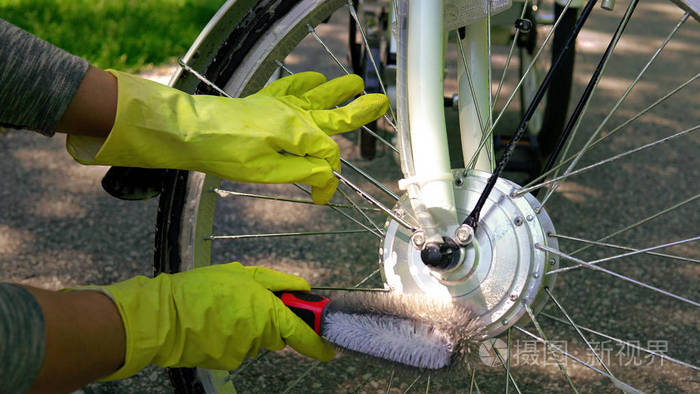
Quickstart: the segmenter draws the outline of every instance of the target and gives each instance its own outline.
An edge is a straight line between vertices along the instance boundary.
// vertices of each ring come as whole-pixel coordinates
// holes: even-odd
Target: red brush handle
[[[323,311],[326,306],[332,299],[317,294],[302,292],[276,292],[275,294],[281,299],[283,303],[312,328],[317,334],[321,335],[321,322]]]

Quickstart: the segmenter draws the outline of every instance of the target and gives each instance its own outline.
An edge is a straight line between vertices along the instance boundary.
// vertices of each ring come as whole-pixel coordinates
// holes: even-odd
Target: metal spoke
[[[394,152],[399,153],[398,149],[391,143],[383,138],[376,132],[370,129],[366,125],[362,125],[360,128],[376,138],[382,143],[386,146],[394,151]],[[294,75],[294,73],[281,62],[278,59],[273,61],[282,69],[290,75]],[[339,106],[334,107],[339,109]]]
[[[337,191],[343,198],[353,206],[356,210],[367,222],[371,224],[378,233],[384,235],[384,232],[380,228],[362,209],[344,192],[338,187]]]
[[[185,62],[182,58],[178,58],[178,63],[180,66],[182,68],[193,75],[202,82],[222,95],[226,97],[233,98],[229,94],[195,70],[185,63]]]
[[[561,234],[557,234],[549,233],[548,236],[557,238],[564,239],[586,243],[592,245],[600,246],[618,249],[633,251],[639,251],[641,250],[629,247],[613,244],[588,240],[570,236],[566,236]],[[684,261],[698,263],[700,263],[700,259],[695,259],[681,256],[662,253],[650,251],[643,251],[643,253],[655,256]]]
[[[339,291],[362,292],[384,293],[392,291],[390,289],[380,288],[366,288],[354,287],[350,288],[346,287],[342,287],[320,286],[311,286],[310,288],[311,290],[330,291]]]
[[[379,72],[377,64],[367,39],[365,30],[360,21],[355,8],[352,2],[352,0],[348,0],[348,6],[350,15],[354,19],[359,31],[360,31],[368,56],[373,66],[375,72],[377,76],[383,94],[388,96],[382,77]],[[396,119],[393,109],[390,105],[389,108],[392,120]]]
[[[280,237],[306,236],[325,235],[334,235],[358,233],[365,233],[369,231],[362,229],[357,229],[353,230],[322,231],[310,232],[293,232],[277,233],[255,234],[229,235],[213,235],[206,237],[207,240],[226,239],[232,240],[243,239],[271,238]]]
[[[505,394],[509,394],[509,385],[510,381],[509,376],[510,376],[511,356],[511,327],[509,327],[507,331],[507,358],[506,371]]]
[[[244,365],[239,366],[238,368],[232,371],[229,371],[229,375],[225,380],[230,381],[237,377],[238,375],[246,369],[264,358],[273,352],[267,349],[262,349],[257,357],[247,360]]]
[[[619,131],[666,100],[679,91],[700,77],[700,73],[698,73],[682,84],[670,91],[650,105],[633,116],[612,130],[607,134],[594,141],[588,148],[582,150],[584,153],[589,151],[603,141],[614,135]],[[579,152],[563,160],[555,166],[546,172],[540,175],[528,183],[523,187],[528,187],[543,179],[573,160]]]
[[[357,388],[356,386],[355,390],[351,392],[354,394],[358,393],[363,387],[364,387],[374,378],[377,373],[377,371],[376,371],[372,373],[371,373],[369,377],[364,380],[366,381],[362,382]]]
[[[341,157],[341,162],[349,167],[359,174],[375,186],[390,196],[395,200],[399,200],[399,196],[394,193],[383,184],[355,165],[349,161]]]
[[[374,271],[361,280],[355,285],[354,284],[354,288],[358,288],[369,280],[381,271],[380,270],[379,268]]]
[[[392,387],[394,377],[395,373],[395,368],[392,368],[391,373],[387,387],[385,391],[385,394],[389,394]]]
[[[655,246],[643,249],[635,250],[629,252],[616,255],[605,258],[602,258],[597,260],[589,261],[588,264],[593,265],[598,264],[604,262],[615,260],[635,255],[642,254],[655,250],[665,248],[682,244],[695,241],[700,240],[700,236],[696,236],[696,237]],[[582,266],[571,266],[569,267],[565,267],[553,270],[546,273],[548,275],[554,274],[579,268]]]
[[[626,383],[589,364],[575,356],[565,351],[553,344],[551,344],[551,348],[559,353],[600,374],[600,375],[608,377],[615,386],[617,388],[627,393],[642,393],[642,392]],[[546,344],[546,340],[518,326],[513,326],[514,328],[539,342]]]
[[[513,193],[513,197],[520,196],[534,190],[573,176],[586,172],[601,165],[608,163],[649,148],[655,146],[673,139],[693,132],[700,128],[700,124],[690,128],[660,139],[651,143],[627,151],[613,156],[563,175],[551,179],[532,186],[520,189]]]
[[[587,367],[592,370],[602,375],[612,379],[616,379],[609,375],[604,371],[589,364],[584,361],[553,344],[550,344],[551,350],[555,351],[577,362],[582,365]],[[546,345],[548,341],[516,325],[512,326],[522,333],[534,339],[538,342],[542,343]]]
[[[346,67],[335,55],[325,43],[317,34],[314,27],[307,23],[307,28],[309,32],[314,38],[323,48],[327,53],[342,70],[346,74],[350,74],[349,70]]]
[[[546,251],[591,269],[603,272],[636,285],[650,290],[676,299],[696,307],[700,307],[700,303],[691,300],[675,294],[628,277],[618,273],[582,260],[566,254],[552,248],[538,244],[534,247]]]
[[[503,115],[507,109],[532,68],[533,68],[540,55],[551,38],[553,34],[569,7],[572,0],[568,0],[565,5],[561,14],[552,27],[538,51],[533,57],[527,68],[525,70],[518,83],[507,100],[504,106],[496,118],[492,123],[487,133],[485,133],[476,150],[474,155],[470,161],[470,164],[474,159],[474,157],[478,157],[481,150],[488,140],[492,135],[495,128]]]
[[[700,367],[681,361],[666,355],[634,344],[606,334],[580,325],[577,326],[582,330],[618,343],[644,352],[656,356],[685,367],[700,371]],[[541,312],[540,315],[544,316],[551,320],[567,325],[571,325],[569,322],[551,315],[545,312]]]
[[[617,110],[652,64],[683,23],[688,19],[689,14],[687,11],[672,31],[666,38],[637,76],[630,84],[627,89],[619,99],[587,141],[566,170],[563,175],[569,174],[578,163],[583,154],[584,150],[590,145]],[[556,190],[560,183],[556,183],[550,188],[545,196],[542,200],[540,206],[544,206],[551,196]],[[580,125],[580,121],[585,113],[590,102],[591,95],[585,105],[573,132],[575,134]],[[618,30],[613,40],[611,51],[614,49],[623,31]],[[633,6],[631,5],[621,24],[626,24],[632,12]],[[604,71],[601,72],[592,89],[595,89]],[[603,71],[607,63],[607,59],[603,65]],[[574,139],[572,135],[571,142]],[[565,157],[566,153],[561,156]]]
[[[488,84],[488,124],[490,127],[493,121],[492,102],[492,67],[491,44],[491,14],[492,0],[486,0],[487,8],[487,52],[488,70],[487,78]]]
[[[364,125],[359,128],[367,132],[378,140],[390,149],[394,151],[395,153],[399,153],[398,149],[390,142],[388,141],[382,137],[376,132],[370,129],[365,125]]]
[[[509,358],[508,361],[504,360],[500,352],[495,346],[495,341],[490,344],[495,353],[497,357],[503,366],[506,371],[506,393],[508,389],[508,381],[512,382],[515,389],[518,393],[521,393],[517,384],[513,377],[510,373],[509,369],[510,362]],[[508,363],[508,366],[505,364]]]
[[[663,215],[668,213],[685,205],[699,198],[700,198],[700,193],[680,202],[673,205],[647,217],[636,222],[621,229],[609,234],[598,239],[597,242],[603,241],[612,237],[623,233],[635,228],[656,218]],[[575,255],[591,247],[591,245],[586,245],[570,253],[571,256]]]
[[[283,392],[283,394],[289,393],[291,389],[295,387],[300,383],[316,368],[321,364],[321,361],[314,361],[312,365],[308,368],[295,380],[288,385]]]
[[[382,203],[375,199],[370,195],[365,192],[356,185],[351,182],[345,178],[339,173],[333,170],[333,174],[343,183],[352,189],[359,194],[373,205],[377,207],[390,217],[395,220],[401,225],[413,232],[417,231],[417,227],[413,226],[398,216],[388,208],[383,205]]]
[[[323,205],[319,205],[310,200],[295,199],[291,198],[251,193],[239,192],[217,188],[213,188],[211,192],[214,192],[223,198],[234,196],[237,197],[244,197],[276,201],[318,206],[323,208]],[[327,206],[346,209],[354,209],[356,208],[350,205],[328,203]],[[381,212],[378,208],[368,207],[361,207],[362,210],[373,212]]]
[[[480,390],[476,381],[475,378],[476,369],[473,366],[472,369],[472,373],[470,381],[470,389],[469,393],[471,394],[472,393],[472,389],[475,388],[477,392],[477,394],[480,394]]]
[[[566,370],[558,356],[553,351],[551,342],[547,338],[544,333],[544,332],[539,323],[536,319],[534,313],[531,308],[528,304],[524,304],[526,310],[529,316],[540,336],[544,339],[546,348],[548,349],[550,353],[557,363],[560,370],[566,379],[569,385],[575,393],[579,393],[578,392]]]
[[[514,50],[520,34],[520,29],[516,28],[515,31],[513,40],[508,53],[504,69],[496,91],[493,103],[492,102],[491,113],[494,110],[498,100],[509,66]],[[519,18],[523,19],[527,8],[529,0],[525,0],[523,4],[523,8]]]
[[[408,393],[410,390],[417,382],[423,375],[421,372],[416,378],[408,387],[403,393],[404,394]]]
[[[346,218],[359,225],[376,236],[378,238],[381,240],[383,238],[382,234],[378,233],[361,222],[355,218],[335,207],[329,206],[330,209],[340,214]],[[293,185],[298,188],[304,192],[308,195],[312,194],[307,190],[298,184]]]
[[[473,103],[475,108],[483,140],[483,137],[486,133],[486,128],[483,121],[481,112],[482,112],[477,100],[469,65],[468,64],[462,42],[462,40],[458,31],[457,34],[458,51],[462,60],[471,94]],[[481,149],[481,143],[480,147],[466,166],[466,168],[472,168],[475,164]],[[489,151],[487,148],[487,155]],[[490,154],[489,159],[490,161]]]
[[[314,38],[323,48],[327,53],[342,70],[346,74],[351,74],[347,68],[330,49],[320,37],[316,32],[314,27],[307,23],[307,28],[309,32]],[[384,119],[386,120],[389,125],[391,125],[394,130],[397,130],[397,127],[391,119],[387,115],[383,115]],[[367,94],[367,92],[363,91],[363,94]]]
[[[639,390],[622,381],[591,365],[571,354],[552,344],[551,348],[556,351],[600,374],[609,378],[615,387],[626,393],[644,393]],[[513,326],[514,328],[541,343],[548,343],[545,339],[541,338],[534,334],[518,326]]]
[[[274,61],[278,66],[279,67],[289,75],[294,75],[295,73],[288,68],[284,63],[276,59]]]
[[[569,322],[576,331],[603,368],[606,370],[609,375],[614,376],[614,375],[607,366],[602,359],[595,350],[590,343],[577,326],[563,307],[554,296],[548,287],[545,287],[544,290],[549,295],[552,300]]]

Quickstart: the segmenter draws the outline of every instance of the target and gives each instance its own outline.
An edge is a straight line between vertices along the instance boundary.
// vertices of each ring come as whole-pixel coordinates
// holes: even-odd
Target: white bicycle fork
[[[398,100],[399,119],[408,111],[408,122],[398,122],[408,127],[410,147],[401,146],[401,149],[409,149],[410,155],[402,154],[402,161],[411,159],[412,163],[401,162],[405,177],[400,183],[401,188],[407,190],[408,194],[428,241],[442,241],[442,235],[452,236],[462,219],[457,217],[453,188],[454,179],[451,171],[444,111],[444,53],[445,49],[444,0],[432,1],[410,1],[407,7],[399,5],[397,12],[399,31],[407,40],[399,44],[399,62],[406,61],[405,67],[399,66],[397,93],[407,96]],[[486,18],[469,24],[462,42],[468,72],[463,61],[458,61],[459,99],[459,115],[463,156],[466,163],[472,158],[482,138],[482,127],[487,128],[490,123],[488,75],[489,57]],[[492,150],[490,141],[478,156],[475,168],[491,172],[494,163],[485,150]]]

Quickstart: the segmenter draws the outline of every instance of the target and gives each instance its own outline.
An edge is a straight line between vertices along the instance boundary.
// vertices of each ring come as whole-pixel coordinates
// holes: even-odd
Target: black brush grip
[[[310,310],[301,308],[288,306],[289,309],[296,315],[304,321],[307,325],[313,329],[315,324],[315,320],[316,318],[314,312]]]

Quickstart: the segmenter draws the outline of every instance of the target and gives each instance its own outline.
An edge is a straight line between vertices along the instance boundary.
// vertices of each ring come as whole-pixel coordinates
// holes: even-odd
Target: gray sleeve
[[[87,71],[89,65],[87,61],[62,50],[1,19],[0,20],[0,124],[7,127],[32,129],[48,136],[52,136],[56,125],[61,118]]]
[[[21,287],[7,283],[0,282],[0,378],[0,393],[23,393],[27,391],[39,373],[44,356],[45,334],[45,322],[41,308],[34,297],[28,291]]]

